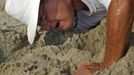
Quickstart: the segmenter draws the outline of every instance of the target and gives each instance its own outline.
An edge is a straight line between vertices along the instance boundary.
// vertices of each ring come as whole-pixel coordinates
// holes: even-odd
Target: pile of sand
[[[72,74],[74,70],[76,70],[79,64],[84,63],[97,62],[101,62],[103,58],[105,46],[105,38],[106,26],[106,22],[104,19],[98,27],[87,32],[74,31],[66,32],[59,32],[59,34],[53,32],[39,31],[34,44],[33,45],[29,45],[26,34],[26,25],[23,24],[6,14],[5,10],[4,9],[4,1],[0,0],[0,75],[70,75]],[[130,41],[131,48],[130,46],[130,48],[126,55],[118,62],[114,64],[108,69],[107,69],[103,72],[99,72],[95,75],[134,75],[134,45],[134,38],[133,40],[134,35],[133,32]]]

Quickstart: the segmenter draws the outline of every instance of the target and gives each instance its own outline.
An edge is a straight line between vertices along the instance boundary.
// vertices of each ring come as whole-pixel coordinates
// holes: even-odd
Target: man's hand
[[[102,69],[102,68],[101,64],[93,63],[91,64],[84,64],[80,65],[80,67],[76,70],[78,71],[75,71],[73,75],[92,75],[97,71],[103,70]]]

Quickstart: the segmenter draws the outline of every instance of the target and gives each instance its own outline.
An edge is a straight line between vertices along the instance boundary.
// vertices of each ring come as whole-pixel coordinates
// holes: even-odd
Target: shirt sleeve
[[[111,0],[97,0],[103,5],[104,5],[107,10],[108,10],[109,6],[111,2]]]
[[[102,3],[101,3],[97,0],[80,0],[85,4],[86,4],[90,11],[87,13],[87,12],[85,13],[89,15],[88,16],[92,15],[99,12],[105,11],[106,9]]]

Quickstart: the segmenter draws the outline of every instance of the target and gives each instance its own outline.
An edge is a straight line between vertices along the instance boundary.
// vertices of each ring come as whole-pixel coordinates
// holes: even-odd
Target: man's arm
[[[134,9],[133,11],[134,5],[134,0],[112,0],[110,6],[108,10],[108,19],[107,30],[106,34],[107,32],[106,41],[106,49],[103,62],[99,64],[99,63],[86,64],[82,64],[78,69],[78,70],[74,72],[74,75],[93,75],[95,71],[99,70],[103,70],[111,65],[115,62],[116,62],[122,57],[123,57],[126,51],[126,49],[128,42],[131,31],[134,18]]]
[[[104,62],[102,63],[104,67],[108,67],[109,66],[113,63],[117,61],[125,54],[125,50],[127,46],[128,42],[132,27],[134,18],[134,0],[112,0],[110,6],[108,10],[108,21],[107,28],[106,45],[106,49],[104,58]]]

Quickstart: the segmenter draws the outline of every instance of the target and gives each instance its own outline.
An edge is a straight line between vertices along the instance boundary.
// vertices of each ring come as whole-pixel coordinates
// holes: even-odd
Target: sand
[[[86,32],[80,31],[60,32],[58,34],[54,32],[38,31],[38,33],[35,41],[33,45],[30,45],[28,42],[26,32],[26,25],[25,25],[12,17],[6,14],[4,7],[4,0],[0,0],[0,75],[70,75],[77,69],[79,65],[83,63],[100,62],[104,59],[103,58],[105,50],[105,39],[106,33],[105,35],[106,29],[106,21],[105,19],[101,21],[101,24],[94,29],[90,29],[92,30]],[[96,74],[94,75],[134,75],[134,28],[133,26],[133,31],[131,35],[130,42],[130,47],[128,51],[125,56],[116,63],[113,64],[110,68],[106,69],[102,72],[96,72]]]

